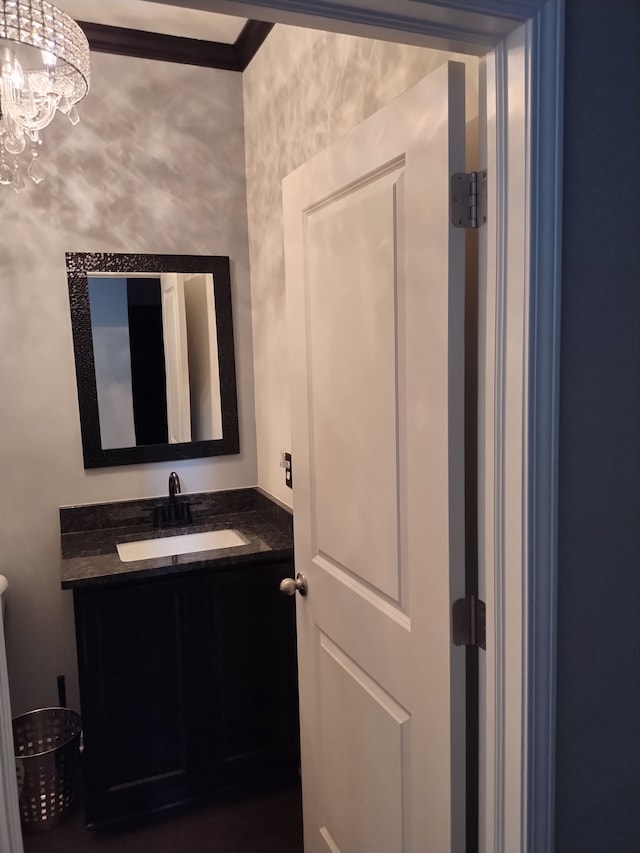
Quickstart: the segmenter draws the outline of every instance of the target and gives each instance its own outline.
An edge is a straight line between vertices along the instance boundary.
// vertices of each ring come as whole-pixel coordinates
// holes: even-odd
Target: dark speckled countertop
[[[231,567],[256,562],[273,562],[293,559],[293,526],[291,512],[257,489],[239,489],[230,491],[179,495],[179,500],[190,503],[194,523],[185,526],[154,529],[151,518],[154,507],[167,501],[165,497],[60,508],[61,546],[61,586],[66,589],[84,588],[172,574]],[[248,540],[247,544],[228,548],[127,562],[121,561],[115,545],[123,542],[228,528],[236,530]]]

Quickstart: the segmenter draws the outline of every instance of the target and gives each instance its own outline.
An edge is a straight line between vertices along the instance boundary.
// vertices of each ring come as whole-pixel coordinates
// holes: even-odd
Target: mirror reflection
[[[222,428],[213,278],[211,274],[166,273],[155,277],[140,274],[125,276],[118,274],[88,276],[90,310],[100,427],[101,448],[108,448],[221,439]]]
[[[67,266],[85,468],[239,452],[229,268],[228,258],[220,257],[68,253]]]

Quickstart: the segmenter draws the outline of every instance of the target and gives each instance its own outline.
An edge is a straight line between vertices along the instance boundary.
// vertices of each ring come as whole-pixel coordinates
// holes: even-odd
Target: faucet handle
[[[178,501],[174,500],[169,502],[168,504],[158,505],[153,508],[153,512],[152,519],[154,527],[163,528],[168,527],[190,525],[193,521],[189,502],[185,501]]]

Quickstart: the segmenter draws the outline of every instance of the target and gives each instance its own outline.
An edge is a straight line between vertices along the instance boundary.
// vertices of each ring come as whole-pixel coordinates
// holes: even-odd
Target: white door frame
[[[481,239],[481,273],[479,351],[479,548],[481,593],[488,605],[487,655],[481,657],[485,730],[481,734],[481,770],[480,835],[485,853],[554,850],[555,710],[557,463],[561,217],[562,92],[563,2],[551,0],[531,19],[498,44],[483,60],[481,85],[487,105],[486,151],[481,153],[496,181],[489,181],[489,210],[496,211]]]
[[[171,4],[459,51],[483,56],[484,96],[488,110],[486,160],[489,176],[489,220],[481,240],[482,285],[479,372],[479,520],[481,581],[488,608],[488,633],[481,700],[481,846],[485,853],[541,852],[553,850],[557,521],[557,467],[561,213],[562,98],[564,0],[340,0],[160,0]]]
[[[7,587],[6,578],[0,574],[0,851],[8,853],[24,853],[19,808],[19,801],[16,772],[11,709],[9,695],[9,685],[4,630],[3,595]]]

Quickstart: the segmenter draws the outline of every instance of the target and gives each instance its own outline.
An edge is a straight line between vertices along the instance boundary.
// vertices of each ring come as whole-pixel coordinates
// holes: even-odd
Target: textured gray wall
[[[637,853],[640,849],[640,204],[640,4],[635,0],[567,0],[566,35],[563,273],[562,290],[559,509],[557,780],[556,852],[562,853]]]
[[[284,472],[279,466],[280,447],[290,447],[290,430],[281,181],[289,173],[450,58],[467,64],[467,113],[471,137],[474,133],[477,114],[477,60],[473,57],[319,31],[276,25],[244,74],[245,141],[247,164],[247,190],[250,244],[259,483],[263,488],[290,505],[293,496],[284,483]]]
[[[77,705],[75,646],[71,593],[59,590],[59,505],[166,494],[169,471],[176,467],[188,492],[257,484],[255,432],[241,74],[102,54],[92,54],[93,85],[88,98],[79,105],[81,123],[75,128],[60,116],[46,132],[40,158],[49,176],[39,187],[29,184],[20,196],[2,187],[2,226],[0,262],[0,313],[2,417],[0,421],[0,570],[10,581],[7,609],[7,639],[13,714],[56,701],[56,674],[68,675],[70,704]],[[64,251],[219,254],[231,256],[242,453],[238,456],[87,471],[83,470]]]

